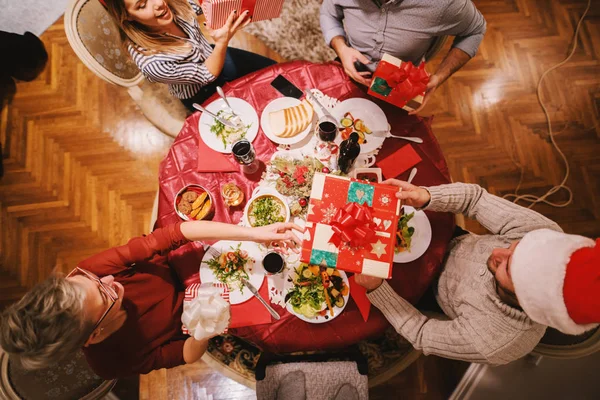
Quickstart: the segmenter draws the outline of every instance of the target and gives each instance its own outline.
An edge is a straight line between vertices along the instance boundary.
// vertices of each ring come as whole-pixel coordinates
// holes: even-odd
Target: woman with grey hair
[[[125,245],[112,248],[83,261],[67,276],[53,276],[36,286],[19,301],[4,311],[0,318],[0,347],[12,357],[18,358],[26,369],[35,369],[47,367],[83,347],[88,362],[96,374],[105,379],[113,379],[197,361],[206,350],[208,340],[197,340],[181,333],[181,326],[184,292],[175,272],[169,265],[168,252],[192,241],[218,240],[253,241],[263,243],[277,242],[297,252],[301,241],[292,231],[302,232],[302,228],[290,223],[281,223],[255,228],[250,228],[208,221],[179,222],[156,230],[147,236],[134,238]]]

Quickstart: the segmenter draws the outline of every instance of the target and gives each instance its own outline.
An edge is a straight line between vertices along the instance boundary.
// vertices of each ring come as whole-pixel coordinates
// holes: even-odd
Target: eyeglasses
[[[115,304],[118,299],[118,294],[114,288],[105,284],[100,278],[93,273],[79,267],[77,267],[66,276],[71,277],[75,276],[80,275],[84,276],[93,281],[98,285],[99,289],[111,302],[111,303],[107,309],[98,321],[94,326],[92,332],[96,330],[109,313]]]

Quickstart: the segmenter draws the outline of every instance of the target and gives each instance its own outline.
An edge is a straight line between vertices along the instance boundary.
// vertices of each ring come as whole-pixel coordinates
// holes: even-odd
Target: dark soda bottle
[[[340,145],[340,149],[339,153],[338,164],[339,169],[345,174],[349,172],[353,165],[356,159],[360,153],[360,144],[358,143],[359,137],[357,132],[353,132],[348,139],[344,140]]]

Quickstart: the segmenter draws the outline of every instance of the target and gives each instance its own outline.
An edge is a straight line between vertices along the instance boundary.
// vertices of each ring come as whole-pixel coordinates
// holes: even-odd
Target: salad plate
[[[304,321],[310,323],[319,324],[328,322],[334,319],[342,313],[347,304],[350,292],[348,279],[346,273],[337,269],[321,267],[302,263],[289,275],[292,280],[292,286],[288,291],[285,298],[287,311]]]
[[[348,138],[352,132],[356,132],[359,136],[359,142],[361,146],[361,153],[370,153],[380,148],[383,144],[386,138],[389,127],[386,115],[380,107],[372,101],[362,98],[350,98],[338,104],[332,111],[333,116],[335,117],[340,127],[334,143],[339,144],[344,140]]]
[[[398,221],[398,227],[396,237],[396,244],[393,262],[398,263],[407,263],[416,260],[424,254],[430,245],[432,237],[432,231],[430,223],[424,211],[416,211],[412,206],[403,205],[402,208],[402,213]]]
[[[236,141],[244,138],[251,142],[257,137],[259,126],[259,121],[258,116],[255,110],[249,103],[244,100],[237,98],[228,97],[228,101],[235,112],[240,118],[242,122],[241,128],[237,129],[227,127],[205,112],[201,114],[198,127],[201,139],[213,150],[226,154],[231,153],[232,144]],[[225,119],[231,120],[233,116],[222,98],[211,103],[205,107],[207,110]]]
[[[227,284],[229,291],[229,298],[232,305],[243,303],[253,297],[252,292],[242,284],[241,278],[247,279],[252,285],[258,289],[262,286],[265,274],[262,264],[262,254],[257,244],[252,242],[218,241],[207,250],[204,255],[200,267],[200,279],[202,283],[215,282],[221,282]]]

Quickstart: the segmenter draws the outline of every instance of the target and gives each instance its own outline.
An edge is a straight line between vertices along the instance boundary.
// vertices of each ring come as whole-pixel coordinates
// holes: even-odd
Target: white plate
[[[313,318],[308,318],[305,316],[294,311],[292,305],[288,302],[286,305],[286,310],[300,319],[304,321],[309,323],[318,324],[325,323],[331,321],[340,315],[343,311],[348,303],[348,301],[350,294],[350,288],[348,279],[346,274],[344,271],[338,270],[343,280],[349,289],[347,295],[343,296],[344,300],[344,305],[340,308],[333,306],[334,315],[332,317],[328,311],[326,315],[327,317],[318,315]],[[295,269],[290,274],[290,278],[294,278],[296,274]],[[325,303],[324,302],[324,307],[327,307]]]
[[[269,113],[302,104],[300,100],[290,97],[284,97],[282,98],[278,98],[270,102],[264,109],[261,116],[261,127],[266,136],[272,141],[279,144],[295,144],[301,141],[309,135],[313,130],[318,117],[315,111],[313,114],[313,119],[306,129],[293,137],[287,138],[282,138],[277,136],[272,133],[269,117]]]
[[[249,271],[248,264],[245,269],[249,276],[249,281],[258,291],[262,285],[265,274],[262,264],[263,256],[257,244],[252,242],[241,242],[241,249],[247,251],[250,257],[254,259],[254,263]],[[233,305],[242,303],[252,298],[254,296],[249,289],[244,286],[241,291],[236,285],[235,287],[229,287],[230,293],[230,303]],[[220,282],[206,263],[206,261],[212,258],[207,251],[203,257],[200,267],[200,279],[202,283],[213,282]],[[232,247],[235,249],[240,242],[228,241],[218,241],[212,247],[222,252],[232,251]]]
[[[424,254],[430,245],[432,237],[432,231],[430,223],[426,215],[423,211],[416,211],[413,207],[404,205],[403,208],[405,213],[408,214],[415,212],[415,214],[412,219],[408,222],[408,226],[415,229],[412,239],[411,246],[411,250],[398,253],[395,253],[393,261],[397,263],[407,263],[416,260]]]
[[[350,112],[355,119],[361,119],[370,130],[376,133],[366,135],[367,144],[361,144],[361,153],[369,153],[374,151],[381,147],[386,137],[386,134],[389,129],[388,122],[385,114],[381,108],[372,101],[361,98],[350,98],[340,103],[332,110],[332,114],[337,120],[340,127],[340,122],[346,112]],[[338,133],[335,142],[339,145],[342,140],[341,134]]]
[[[241,119],[244,125],[251,125],[246,133],[245,137],[248,141],[253,142],[257,135],[259,127],[258,115],[252,106],[244,100],[237,98],[228,97],[229,102],[235,112]],[[214,122],[214,118],[206,113],[202,113],[199,122],[199,130],[201,139],[213,150],[223,153],[231,153],[231,143],[224,147],[222,140],[209,130]],[[204,107],[209,111],[216,114],[221,110],[229,111],[223,99],[219,99]]]
[[[243,218],[245,226],[251,227],[248,217],[249,208],[253,201],[259,197],[267,195],[272,196],[276,198],[281,201],[284,206],[285,216],[285,220],[282,222],[289,222],[291,215],[290,209],[288,204],[284,197],[274,188],[262,187],[258,186],[253,192],[252,198],[247,202],[244,211]]]

